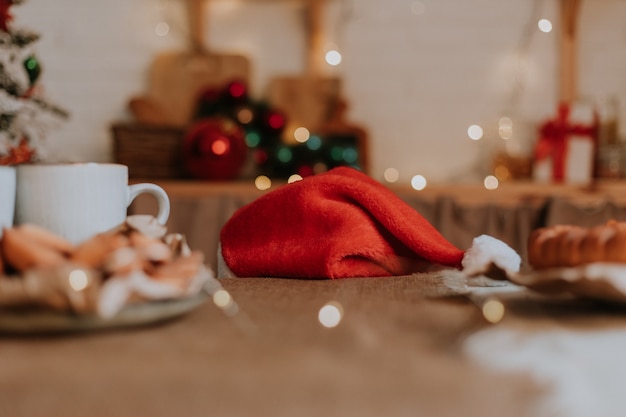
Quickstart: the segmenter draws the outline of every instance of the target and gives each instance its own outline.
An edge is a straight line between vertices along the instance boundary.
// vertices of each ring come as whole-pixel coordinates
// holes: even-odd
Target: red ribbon
[[[0,166],[4,165],[8,165],[10,166],[25,163],[31,161],[35,155],[35,151],[30,147],[26,138],[25,137],[20,140],[19,145],[10,149],[7,155],[0,155]]]
[[[8,23],[12,20],[12,16],[9,11],[9,9],[12,5],[12,0],[0,0],[0,29],[8,33]]]
[[[570,107],[567,103],[563,103],[559,106],[557,117],[547,121],[539,128],[540,137],[535,149],[535,160],[540,161],[549,157],[552,157],[552,177],[555,182],[562,182],[564,178],[566,154],[567,154],[567,141],[572,136],[586,136],[596,144],[597,132],[597,122],[595,121],[591,125],[573,124],[569,121]]]

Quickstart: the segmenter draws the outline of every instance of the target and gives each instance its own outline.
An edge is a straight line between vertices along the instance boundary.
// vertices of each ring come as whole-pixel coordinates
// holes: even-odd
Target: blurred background
[[[562,48],[563,0],[326,0],[318,11],[316,34],[311,33],[311,4],[304,0],[208,0],[201,9],[200,33],[206,50],[240,56],[248,61],[247,93],[255,100],[266,100],[276,79],[312,73],[338,81],[347,120],[367,132],[370,175],[390,182],[407,183],[418,174],[431,182],[479,181],[488,173],[495,149],[505,149],[509,155],[531,156],[540,123],[555,115],[562,93],[559,83],[563,70],[558,68]],[[67,109],[72,117],[47,138],[48,160],[107,161],[114,159],[111,125],[135,118],[129,109],[129,101],[149,91],[149,73],[156,57],[164,52],[188,49],[193,38],[187,0],[29,0],[12,9],[16,26],[31,28],[42,35],[35,49],[43,70],[41,80],[47,94]],[[626,97],[626,0],[581,0],[576,12],[576,98],[596,104],[610,101],[619,127],[617,141],[626,133],[622,130]],[[325,55],[332,50],[341,55]]]

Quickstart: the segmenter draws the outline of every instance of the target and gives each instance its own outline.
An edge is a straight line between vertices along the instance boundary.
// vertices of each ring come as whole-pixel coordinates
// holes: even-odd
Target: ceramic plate
[[[54,311],[36,310],[0,310],[0,332],[15,334],[29,334],[64,333],[89,331],[128,327],[152,324],[175,318],[189,312],[202,304],[207,298],[206,293],[202,292],[186,298],[155,301],[127,305],[113,318],[105,319],[95,315],[73,315]]]
[[[600,263],[593,263],[577,267],[563,268],[554,268],[509,276],[509,280],[515,283],[543,293],[568,293],[584,297],[622,302],[626,302],[626,266],[622,264]]]

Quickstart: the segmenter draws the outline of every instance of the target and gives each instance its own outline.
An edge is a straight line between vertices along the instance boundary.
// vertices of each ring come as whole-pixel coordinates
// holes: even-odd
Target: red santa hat
[[[351,168],[341,167],[284,186],[263,196],[238,210],[223,227],[220,235],[221,259],[234,276],[245,277],[340,278],[404,275],[429,270],[433,265],[456,268],[469,267],[478,272],[496,259],[483,250],[493,238],[481,236],[481,250],[461,250],[445,239],[425,218],[386,187],[361,172]],[[519,268],[519,256],[505,265],[505,270]],[[513,251],[501,242],[505,251],[509,257]],[[478,259],[482,265],[478,266],[471,259]]]

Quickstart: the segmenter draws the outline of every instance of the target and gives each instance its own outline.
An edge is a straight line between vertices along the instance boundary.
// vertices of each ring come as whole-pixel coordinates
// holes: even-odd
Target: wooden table
[[[623,362],[614,350],[623,349],[626,320],[623,309],[580,300],[541,300],[509,287],[484,287],[489,280],[468,281],[457,273],[383,278],[358,278],[332,281],[258,278],[221,280],[224,287],[232,294],[243,312],[237,319],[227,318],[211,301],[177,320],[145,327],[94,333],[23,337],[0,336],[0,416],[174,416],[356,416],[476,416],[577,417],[571,406],[597,411],[589,415],[608,417],[621,397],[621,384],[609,385],[623,376]],[[507,307],[503,321],[492,325],[483,318],[480,307],[487,298],[484,291],[492,291]],[[331,301],[342,307],[343,318],[335,328],[322,327],[317,317],[321,308]],[[576,333],[581,339],[576,344],[550,337]],[[608,368],[593,368],[595,357],[611,360]],[[554,398],[561,410],[549,414],[544,404]],[[534,355],[532,364],[521,360],[524,348]],[[616,344],[602,338],[605,332],[621,338]],[[576,386],[594,388],[577,398]],[[553,372],[555,378],[539,378],[541,370]],[[547,341],[539,347],[532,343],[538,338]]]

